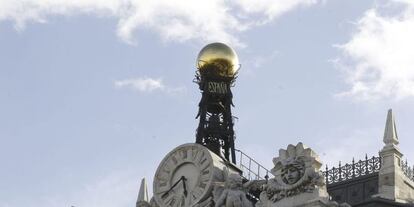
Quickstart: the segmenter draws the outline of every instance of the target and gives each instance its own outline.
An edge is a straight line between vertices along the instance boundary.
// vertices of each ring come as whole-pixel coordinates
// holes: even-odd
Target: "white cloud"
[[[161,79],[143,78],[137,78],[135,79],[128,79],[116,81],[114,83],[115,87],[120,88],[129,88],[140,91],[141,92],[151,92],[155,90],[163,90],[165,87]]]
[[[358,100],[364,100],[373,101],[386,98],[397,100],[414,96],[414,8],[414,1],[402,0],[394,0],[385,5],[368,10],[356,23],[357,30],[348,42],[337,47],[344,53],[339,60],[340,65],[344,68],[347,82],[352,88],[338,95],[352,97]]]
[[[219,41],[242,45],[236,37],[236,34],[249,28],[254,25],[272,20],[277,17],[298,7],[316,4],[319,0],[232,0],[228,1],[216,0],[203,1],[187,0],[176,0],[172,1],[164,0],[54,0],[23,0],[19,1],[11,0],[2,0],[0,3],[0,21],[6,20],[15,22],[15,28],[22,31],[29,22],[35,22],[42,23],[46,22],[49,17],[58,15],[69,16],[85,14],[94,15],[101,17],[110,17],[118,19],[117,35],[126,42],[135,43],[134,33],[140,30],[150,30],[157,33],[165,40],[184,41],[195,39],[200,39],[203,41]]]
[[[238,0],[237,3],[242,9],[244,11],[250,14],[254,13],[259,14],[264,14],[265,18],[260,21],[256,21],[259,23],[265,23],[278,17],[289,11],[301,6],[309,6],[315,4],[319,2],[319,0],[263,0]]]
[[[181,94],[186,92],[186,88],[182,86],[180,87],[176,87],[166,86],[163,82],[161,78],[154,79],[152,78],[136,78],[132,79],[118,80],[114,82],[114,86],[117,88],[127,88],[141,92],[145,92],[147,93],[157,91],[161,91],[166,93],[170,95],[176,95]]]

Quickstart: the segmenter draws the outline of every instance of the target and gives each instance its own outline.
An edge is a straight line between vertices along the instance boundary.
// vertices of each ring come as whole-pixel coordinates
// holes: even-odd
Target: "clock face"
[[[155,199],[158,204],[163,207],[170,207],[191,206],[195,204],[206,197],[211,189],[213,176],[213,169],[214,167],[210,151],[206,148],[198,144],[185,144],[176,148],[167,155],[160,164],[155,174],[153,190]]]

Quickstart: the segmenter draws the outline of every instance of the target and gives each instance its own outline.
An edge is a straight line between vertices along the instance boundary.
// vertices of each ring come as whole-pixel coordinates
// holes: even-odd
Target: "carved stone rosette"
[[[269,179],[267,183],[263,186],[263,190],[260,196],[260,201],[255,205],[258,207],[263,207],[276,206],[274,204],[284,199],[302,194],[312,194],[311,198],[316,198],[320,196],[326,198],[327,196],[324,178],[320,171],[321,163],[316,153],[312,149],[308,148],[301,143],[299,143],[295,146],[290,144],[286,149],[279,149],[279,157],[273,158],[274,168],[270,171],[274,176],[274,178]]]

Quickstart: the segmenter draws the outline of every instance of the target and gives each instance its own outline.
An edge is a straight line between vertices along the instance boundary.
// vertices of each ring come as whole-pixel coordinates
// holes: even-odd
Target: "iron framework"
[[[233,107],[233,96],[230,88],[234,85],[235,77],[218,77],[208,71],[213,71],[217,69],[212,66],[205,66],[213,68],[207,68],[202,71],[207,71],[202,74],[198,71],[196,71],[196,75],[193,82],[197,83],[202,93],[201,99],[199,103],[199,109],[196,118],[199,118],[199,124],[196,133],[196,143],[200,144],[207,147],[213,152],[236,165],[235,149],[234,142],[235,138],[234,125],[234,116],[232,116],[231,108]]]

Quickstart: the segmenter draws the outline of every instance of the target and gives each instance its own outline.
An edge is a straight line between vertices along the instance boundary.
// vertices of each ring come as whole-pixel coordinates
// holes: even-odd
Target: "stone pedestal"
[[[380,154],[382,160],[382,164],[381,168],[379,172],[379,194],[374,196],[402,203],[410,203],[414,201],[414,182],[407,177],[404,173],[401,164],[402,154],[396,146],[385,146]]]
[[[400,151],[398,147],[399,142],[395,123],[395,119],[391,109],[388,112],[383,141],[385,145],[379,153],[382,159],[381,168],[379,172],[379,194],[374,196],[402,203],[409,203],[414,201],[414,182],[407,177],[404,173],[401,166],[402,160],[401,160],[403,155]]]
[[[351,207],[351,206],[345,203],[341,204],[337,204],[339,203],[333,201],[329,201],[329,196],[327,192],[325,187],[324,186],[317,189],[310,193],[304,193],[300,194],[290,197],[285,198],[274,203],[266,203],[269,205],[265,207]],[[260,205],[264,207],[266,205]]]
[[[328,194],[325,188],[319,188],[312,191],[314,192],[308,193],[302,193],[295,196],[285,198],[269,206],[270,207],[323,207],[328,206]]]
[[[381,168],[379,172],[379,193],[378,197],[396,201],[399,200],[398,197],[399,186],[398,185],[399,181],[403,175],[402,176],[401,166],[400,166],[402,154],[396,146],[386,146],[381,150],[380,155],[382,160],[382,164]]]

